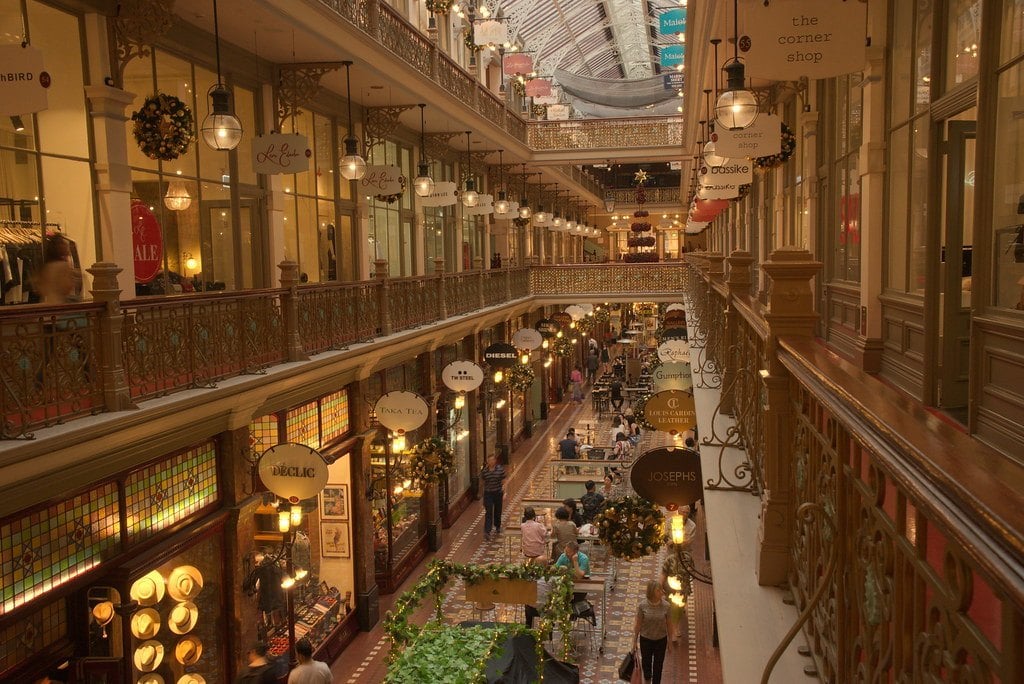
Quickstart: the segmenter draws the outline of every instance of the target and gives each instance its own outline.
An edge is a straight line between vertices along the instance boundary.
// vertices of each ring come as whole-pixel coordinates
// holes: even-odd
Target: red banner
[[[550,80],[537,78],[528,81],[525,85],[525,94],[532,97],[541,96],[546,96],[551,94],[551,84]]]
[[[163,260],[163,245],[161,228],[156,216],[143,201],[136,199],[131,204],[132,229],[135,281],[139,283],[147,283],[153,280],[162,268]]]
[[[519,53],[515,54],[506,54],[503,59],[503,67],[505,75],[525,75],[533,72],[533,66],[532,57],[529,55]]]

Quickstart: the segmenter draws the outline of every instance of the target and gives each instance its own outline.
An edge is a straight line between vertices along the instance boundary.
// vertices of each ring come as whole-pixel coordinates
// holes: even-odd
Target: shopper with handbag
[[[652,580],[647,582],[646,591],[646,599],[639,604],[634,630],[634,637],[639,640],[641,665],[645,684],[660,684],[668,642],[673,629],[669,616],[669,610],[660,582]]]

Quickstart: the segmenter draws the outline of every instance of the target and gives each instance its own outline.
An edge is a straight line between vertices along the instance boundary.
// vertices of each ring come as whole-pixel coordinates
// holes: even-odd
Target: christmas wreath
[[[422,485],[437,483],[447,478],[454,468],[454,453],[450,446],[443,439],[436,437],[431,437],[413,446],[409,453],[409,466],[412,479]]]
[[[598,529],[598,535],[603,544],[617,557],[627,560],[633,560],[657,552],[665,541],[664,524],[664,515],[659,507],[647,500],[636,496],[627,496],[606,502],[605,508],[594,516],[593,522]]]
[[[648,422],[645,417],[645,407],[646,401],[650,398],[650,394],[645,393],[637,396],[634,400],[632,408],[636,423],[643,429],[652,431],[657,429],[653,425]]]
[[[150,159],[164,161],[171,161],[186,153],[190,144],[195,140],[195,123],[191,110],[176,96],[159,93],[146,99],[141,108],[132,114],[131,118],[134,123],[133,135],[142,152]]]
[[[375,195],[374,197],[376,200],[385,202],[391,204],[399,200],[402,196],[406,187],[406,180],[404,176],[399,176],[399,182],[401,190],[397,193],[386,195]]]
[[[583,334],[589,334],[593,326],[593,320],[590,316],[586,316],[576,321],[576,330]]]
[[[535,375],[534,371],[530,364],[516,363],[508,369],[506,376],[509,386],[513,391],[520,392],[524,392],[528,390],[534,381]]]
[[[552,347],[553,352],[559,356],[568,357],[572,355],[576,345],[568,338],[563,336],[555,338]]]
[[[640,253],[631,253],[623,255],[623,261],[627,263],[655,263],[659,261],[658,254],[655,252],[642,252]]]
[[[633,215],[636,218],[644,218],[649,217],[649,210],[636,210]]]
[[[781,125],[781,148],[778,154],[763,156],[754,159],[754,164],[756,168],[763,169],[768,169],[777,167],[789,160],[795,152],[797,146],[796,137],[793,131],[783,122]]]
[[[447,14],[450,10],[455,0],[426,0],[425,6],[429,12],[440,15]]]
[[[652,224],[648,222],[635,222],[631,224],[631,231],[638,233],[649,232],[652,228]]]
[[[629,237],[627,240],[628,247],[653,247],[656,243],[656,238],[653,236],[643,236],[639,237]]]
[[[518,93],[521,96],[525,96],[525,84],[517,78],[513,78],[509,80],[510,86],[514,92]]]
[[[530,218],[525,218],[517,217],[512,219],[514,226],[521,229],[526,228],[530,222]]]
[[[599,322],[608,322],[610,319],[610,313],[608,310],[601,307],[595,308],[594,316],[595,320]]]
[[[471,51],[478,52],[483,49],[484,45],[477,45],[475,42],[474,32],[472,28],[465,28],[463,31],[463,40],[466,47]]]

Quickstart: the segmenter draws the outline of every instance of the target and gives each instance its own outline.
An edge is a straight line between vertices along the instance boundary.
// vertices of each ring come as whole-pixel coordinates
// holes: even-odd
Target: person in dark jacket
[[[248,665],[242,671],[236,679],[236,684],[277,684],[278,678],[278,670],[277,663],[270,660],[267,655],[268,651],[265,642],[256,642],[248,652]]]

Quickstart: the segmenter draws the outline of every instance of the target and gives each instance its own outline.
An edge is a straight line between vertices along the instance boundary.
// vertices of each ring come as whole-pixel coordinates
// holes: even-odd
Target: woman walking
[[[582,403],[583,397],[582,382],[583,384],[583,374],[580,367],[576,366],[571,373],[570,378],[572,386],[572,401],[576,403]]]
[[[672,634],[672,627],[669,617],[669,608],[664,596],[660,583],[652,580],[647,582],[646,591],[646,599],[639,604],[634,630],[634,637],[639,640],[641,665],[645,684],[660,684],[668,642]]]

